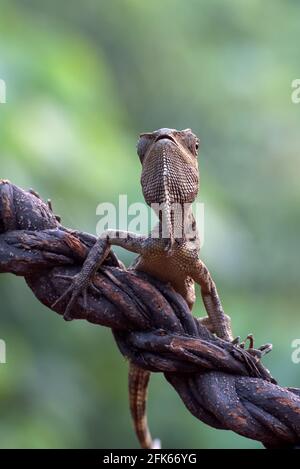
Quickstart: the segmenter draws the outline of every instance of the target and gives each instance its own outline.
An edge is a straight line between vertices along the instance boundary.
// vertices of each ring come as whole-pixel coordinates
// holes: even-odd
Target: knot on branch
[[[210,333],[190,312],[184,300],[169,286],[141,273],[123,268],[112,251],[95,276],[88,293],[87,306],[80,297],[72,312],[72,319],[85,319],[90,322],[111,328],[121,353],[138,366],[154,372],[163,372],[169,383],[174,387],[190,412],[199,419],[215,428],[229,429],[247,437],[261,441],[267,447],[286,447],[296,445],[300,440],[300,390],[279,387],[257,357],[233,344],[222,340]],[[95,240],[91,235],[64,228],[52,212],[50,204],[46,204],[34,193],[26,192],[7,182],[1,182],[0,190],[0,272],[10,272],[24,276],[27,283],[39,300],[49,308],[68,286],[69,281],[60,275],[74,276],[80,269],[82,264]],[[57,313],[63,314],[66,305],[63,301],[54,308]]]

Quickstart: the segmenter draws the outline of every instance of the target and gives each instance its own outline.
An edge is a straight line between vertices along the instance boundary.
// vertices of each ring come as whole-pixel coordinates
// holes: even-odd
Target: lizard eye
[[[152,136],[149,134],[141,134],[139,139],[137,143],[137,153],[141,161],[142,162],[145,155],[150,144],[152,140]]]
[[[190,134],[187,134],[184,140],[185,140],[185,144],[189,151],[195,156],[197,156],[198,152],[199,144],[199,139],[192,133],[188,133]]]
[[[199,140],[194,134],[191,134],[190,138],[189,136],[189,143],[188,147],[192,154],[196,156],[197,156],[199,147]]]
[[[193,156],[197,156],[198,152],[199,145],[199,141],[198,137],[194,134],[190,128],[188,128],[179,132],[180,137],[183,144],[189,151]]]

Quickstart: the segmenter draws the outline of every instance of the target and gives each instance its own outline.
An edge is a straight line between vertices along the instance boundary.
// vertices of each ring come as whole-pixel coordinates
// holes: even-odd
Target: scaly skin
[[[107,230],[98,239],[89,254],[80,273],[73,277],[69,287],[55,303],[56,304],[71,292],[71,298],[67,306],[64,316],[66,320],[70,319],[69,313],[80,293],[85,294],[93,276],[109,252],[111,245],[117,245],[140,255],[131,268],[148,273],[162,281],[170,283],[176,291],[182,295],[191,310],[195,301],[195,282],[200,285],[202,298],[208,317],[203,319],[203,323],[221,338],[231,341],[232,337],[229,318],[225,315],[214,283],[206,266],[199,258],[200,243],[191,206],[198,193],[199,177],[197,157],[198,139],[190,129],[179,131],[172,129],[160,129],[154,132],[141,135],[136,148],[142,164],[141,184],[146,203],[152,206],[159,218],[159,222],[149,236],[142,236],[117,230]],[[148,384],[150,373],[137,367],[131,362],[129,374],[130,407],[137,436],[143,448],[152,448],[158,445],[153,443],[148,429],[145,409]]]

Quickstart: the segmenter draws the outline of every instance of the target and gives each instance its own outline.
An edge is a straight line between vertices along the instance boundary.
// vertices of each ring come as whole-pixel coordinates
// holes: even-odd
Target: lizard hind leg
[[[148,384],[150,376],[150,372],[140,368],[130,362],[129,367],[129,391],[130,409],[135,431],[140,444],[143,449],[161,449],[160,440],[157,439],[152,440],[147,421],[146,407]]]

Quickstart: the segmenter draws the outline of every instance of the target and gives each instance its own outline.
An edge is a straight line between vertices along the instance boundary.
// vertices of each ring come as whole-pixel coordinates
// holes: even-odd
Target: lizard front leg
[[[51,306],[54,307],[70,294],[71,296],[64,313],[64,319],[68,320],[72,319],[70,313],[80,294],[83,294],[86,301],[87,290],[92,278],[107,256],[110,250],[110,245],[118,245],[132,252],[141,253],[145,248],[147,237],[138,235],[124,231],[118,230],[106,230],[97,240],[91,249],[86,259],[80,272],[74,276],[62,275],[58,274],[57,277],[72,280],[69,286],[66,290]]]
[[[216,286],[206,265],[198,258],[191,275],[195,282],[200,285],[202,298],[206,309],[212,331],[218,335],[222,339],[229,341],[233,340],[231,328],[230,324],[230,320],[227,315],[225,315],[217,290]]]

